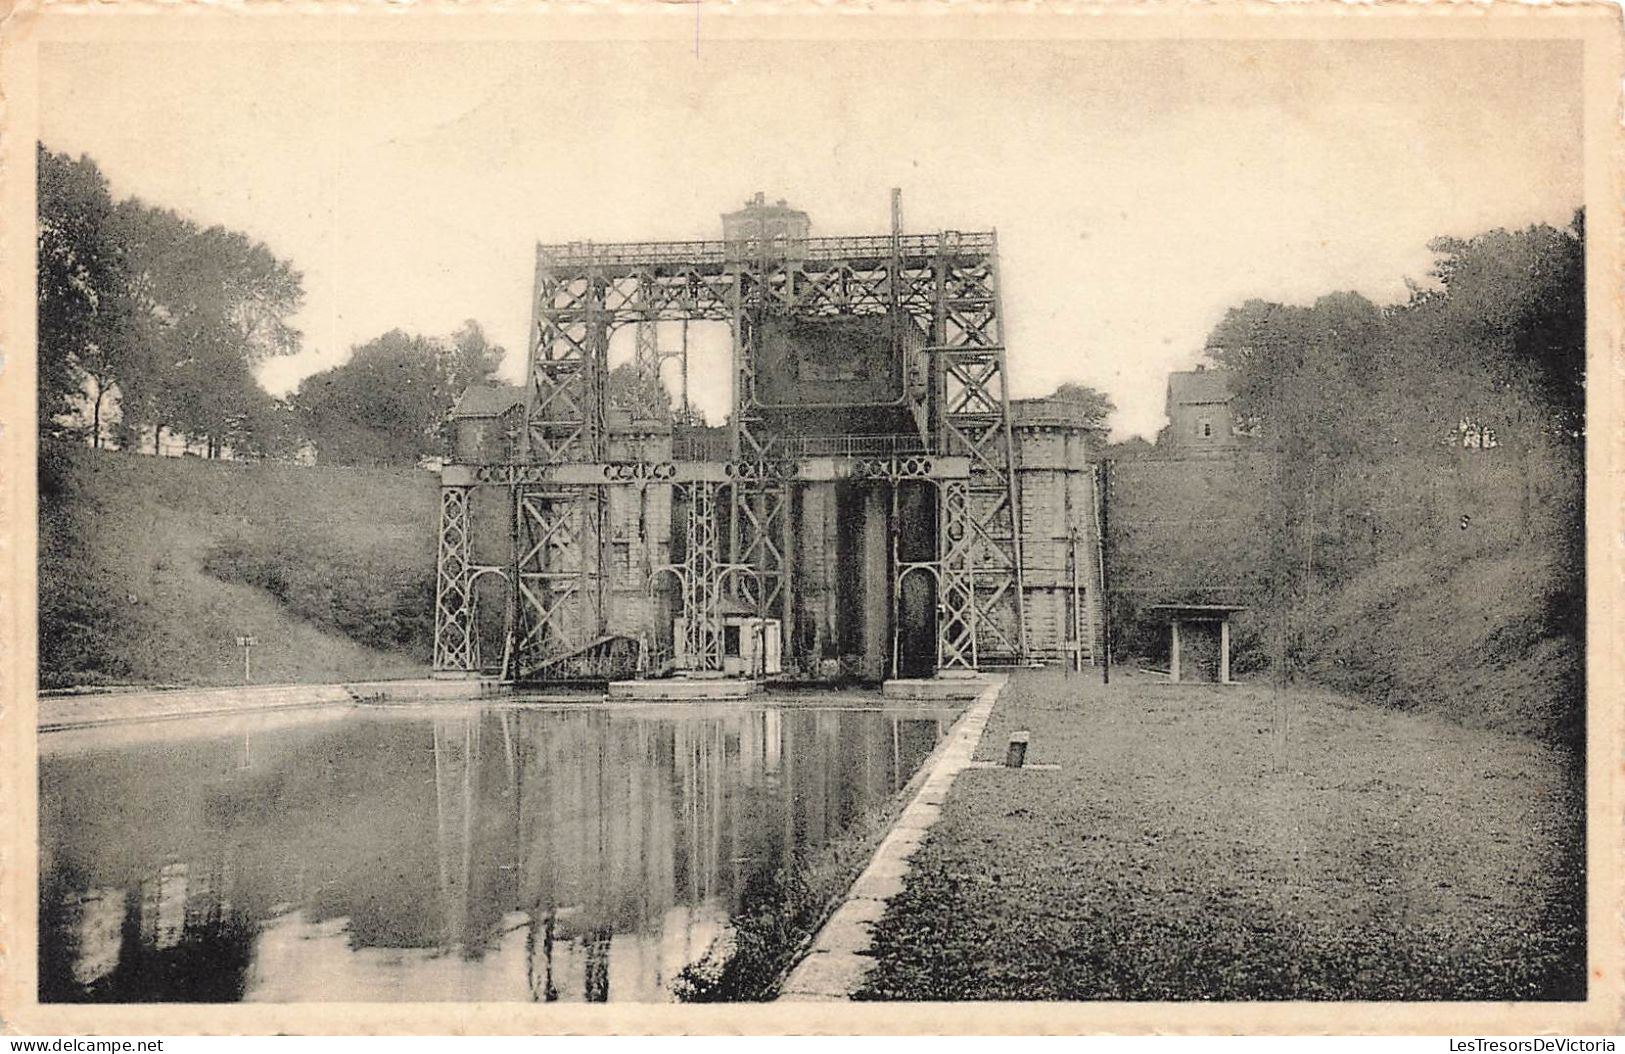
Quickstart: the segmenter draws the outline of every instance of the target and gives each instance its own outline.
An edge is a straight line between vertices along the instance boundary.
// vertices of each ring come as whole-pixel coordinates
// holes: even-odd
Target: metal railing
[[[866,457],[925,454],[929,450],[918,435],[898,434],[878,435],[848,435],[788,437],[782,442],[786,455],[796,457]]]
[[[672,461],[726,461],[732,458],[732,440],[728,435],[706,434],[691,434],[687,435],[674,435],[672,442]]]
[[[768,442],[768,455],[778,460],[822,457],[863,458],[924,455],[930,452],[928,445],[917,435],[905,434],[871,435],[773,436]],[[733,459],[731,440],[728,436],[708,435],[674,436],[672,443],[672,461],[727,461]]]
[[[681,241],[616,243],[574,242],[537,245],[537,256],[555,266],[692,264],[713,265],[752,260],[761,255],[761,245],[754,241],[695,240]],[[773,240],[770,257],[829,261],[885,257],[893,252],[893,239],[886,235]],[[983,253],[992,250],[996,238],[992,232],[945,231],[940,234],[904,235],[897,239],[896,248],[904,256],[930,256],[945,248],[951,252]]]

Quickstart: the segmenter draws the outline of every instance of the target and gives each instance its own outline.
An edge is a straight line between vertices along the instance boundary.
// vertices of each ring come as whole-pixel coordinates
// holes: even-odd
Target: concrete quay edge
[[[195,717],[226,715],[363,703],[467,699],[471,694],[490,695],[479,682],[464,680],[422,679],[316,684],[257,685],[106,692],[39,697],[36,729],[40,732]]]
[[[943,803],[957,775],[969,766],[993,709],[1008,679],[1001,677],[980,680],[978,693],[927,762],[928,772],[841,903],[813,938],[810,950],[788,975],[778,998],[785,1001],[845,1001],[860,988],[874,961],[868,952],[872,945],[872,927],[883,914],[887,903],[902,890],[910,860],[940,816]]]

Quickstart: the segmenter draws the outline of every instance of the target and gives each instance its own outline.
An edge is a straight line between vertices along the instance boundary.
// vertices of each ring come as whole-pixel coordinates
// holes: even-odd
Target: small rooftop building
[[[1229,372],[1198,365],[1195,370],[1171,373],[1169,377],[1166,398],[1166,411],[1169,421],[1165,445],[1174,451],[1184,454],[1208,452],[1219,453],[1230,451],[1238,445],[1234,413],[1231,407],[1232,395]]]
[[[762,255],[781,258],[799,258],[798,249],[804,245],[810,234],[810,216],[805,212],[790,207],[784,198],[768,205],[762,192],[757,192],[742,209],[722,214],[723,234],[730,258],[752,257]]]
[[[523,423],[525,395],[523,387],[504,384],[479,384],[468,387],[457,400],[451,412],[453,423],[453,461],[464,463],[494,462],[511,460],[516,456]]]

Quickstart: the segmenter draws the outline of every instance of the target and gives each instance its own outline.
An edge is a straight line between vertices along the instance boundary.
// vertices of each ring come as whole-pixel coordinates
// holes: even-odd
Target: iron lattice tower
[[[688,543],[682,565],[671,567],[686,603],[707,602],[711,610],[691,611],[686,632],[707,663],[716,652],[715,598],[724,589],[765,617],[783,617],[793,588],[789,551],[792,488],[809,470],[807,441],[775,427],[757,397],[758,346],[773,319],[905,313],[925,334],[929,382],[908,406],[919,437],[881,450],[849,443],[840,472],[861,477],[930,480],[937,487],[937,559],[892,566],[893,575],[924,569],[937,579],[937,666],[948,668],[1017,661],[1027,655],[1020,530],[995,234],[946,231],[935,234],[818,238],[760,244],[719,241],[539,245],[537,253],[523,429],[516,463],[447,467],[443,480],[434,662],[438,671],[472,672],[481,661],[474,635],[474,581],[487,573],[508,584],[504,675],[525,680],[604,637],[608,615],[606,489],[632,481],[659,480],[686,494]],[[610,457],[607,391],[609,337],[616,326],[637,325],[639,375],[659,369],[653,326],[663,321],[718,321],[730,324],[734,377],[729,460],[711,462],[677,456],[664,464]],[[477,564],[470,556],[469,492],[480,485],[508,488],[513,553],[506,566]],[[726,538],[713,503],[727,503]],[[946,462],[963,462],[964,471],[944,473]]]

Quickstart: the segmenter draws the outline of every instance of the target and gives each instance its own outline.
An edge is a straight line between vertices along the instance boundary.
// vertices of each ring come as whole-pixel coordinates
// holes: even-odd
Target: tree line
[[[179,213],[132,197],[116,200],[94,160],[54,153],[41,144],[37,148],[38,236],[38,421],[41,435],[127,449],[158,448],[163,435],[180,436],[210,457],[289,457],[311,447],[319,461],[337,464],[411,464],[444,451],[447,413],[465,386],[489,380],[505,354],[472,319],[446,338],[394,331],[354,348],[342,364],[307,377],[286,399],[272,396],[258,382],[257,370],[266,360],[301,350],[301,335],[291,322],[304,302],[303,275],[251,235],[219,226],[203,226]]]
[[[1210,335],[1207,356],[1232,376],[1233,410],[1258,451],[1271,455],[1273,481],[1255,522],[1271,558],[1256,570],[1261,595],[1277,610],[1289,610],[1404,549],[1448,541],[1464,552],[1475,537],[1503,549],[1533,542],[1562,554],[1569,580],[1549,604],[1554,626],[1578,636],[1583,626],[1585,371],[1584,215],[1579,211],[1565,230],[1543,225],[1434,240],[1435,267],[1402,303],[1382,307],[1355,293],[1335,293],[1302,307],[1253,299],[1229,311]],[[1279,619],[1271,650],[1280,666],[1289,666],[1293,629]]]

